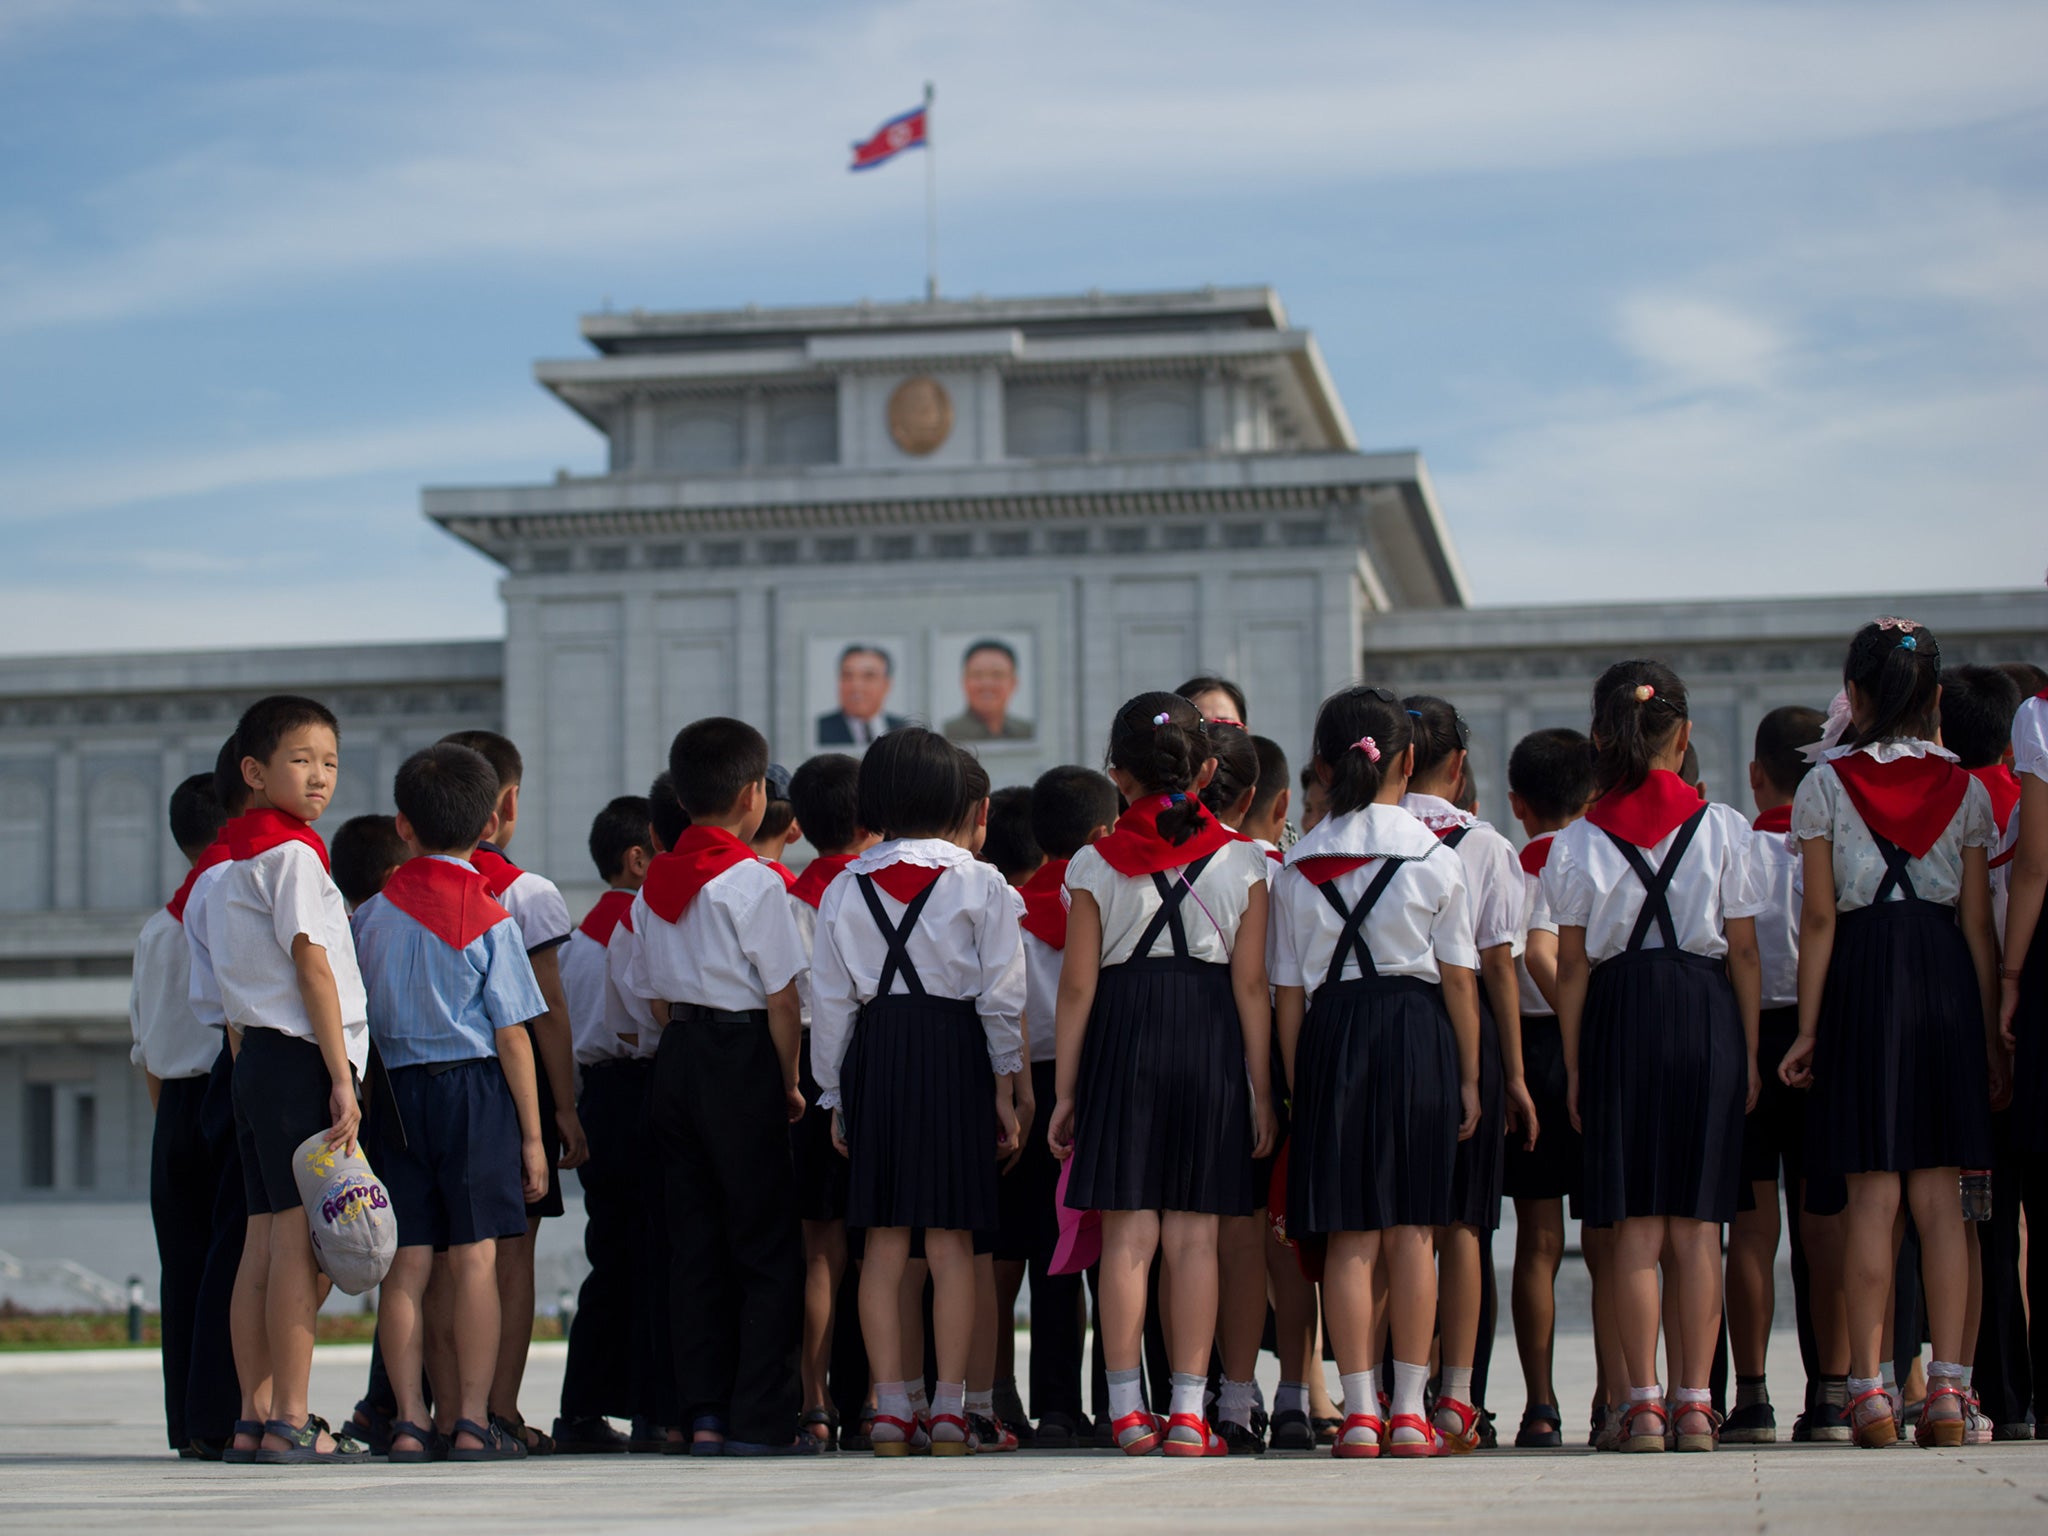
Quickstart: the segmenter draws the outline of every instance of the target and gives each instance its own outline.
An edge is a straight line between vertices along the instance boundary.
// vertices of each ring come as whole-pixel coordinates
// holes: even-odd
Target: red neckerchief
[[[324,843],[310,825],[284,812],[267,806],[251,810],[227,823],[220,836],[228,851],[228,857],[238,861],[250,859],[288,842],[302,842],[316,853],[324,869],[329,869],[329,857]]]
[[[1753,830],[1760,833],[1782,833],[1789,832],[1791,827],[1791,806],[1787,804],[1759,813],[1753,822]]]
[[[795,880],[790,889],[792,896],[816,910],[819,906],[825,892],[833,880],[852,862],[856,855],[843,853],[816,857]]]
[[[1197,830],[1185,841],[1177,844],[1168,841],[1157,829],[1158,816],[1174,801],[1171,795],[1152,795],[1138,802],[1120,816],[1113,831],[1092,845],[1110,867],[1125,877],[1136,877],[1181,868],[1234,842],[1248,840],[1220,824],[1193,796],[1185,797],[1198,816]]]
[[[1026,906],[1020,927],[1052,949],[1063,952],[1067,937],[1068,911],[1061,895],[1069,859],[1048,859],[1019,889]]]
[[[1531,839],[1519,852],[1518,857],[1520,865],[1524,872],[1532,876],[1540,875],[1547,864],[1555,834],[1547,833]]]
[[[185,910],[192,890],[200,873],[230,859],[231,855],[223,837],[217,835],[214,841],[208,845],[194,864],[166,906],[167,912],[182,925]]]
[[[944,868],[897,862],[872,871],[869,876],[876,885],[898,902],[906,906],[931,885],[945,872]]]
[[[1868,753],[1860,751],[1829,759],[1852,802],[1870,830],[1898,846],[1913,858],[1923,858],[1936,845],[1964,801],[1971,776],[1947,759],[1931,754],[1881,763]]]
[[[1313,885],[1323,886],[1375,861],[1373,857],[1326,855],[1302,859],[1293,866]]]
[[[1268,859],[1276,863],[1280,863],[1284,864],[1284,855],[1278,848],[1271,848],[1264,850]]]
[[[524,872],[510,861],[494,846],[487,843],[479,846],[470,861],[485,880],[488,890],[494,899],[502,897]]]
[[[760,861],[774,871],[783,881],[786,889],[793,890],[798,876],[780,861],[763,857]]]
[[[665,921],[676,924],[703,887],[733,867],[758,860],[751,848],[725,829],[694,824],[683,831],[674,848],[652,861],[641,892],[651,910]]]
[[[410,859],[393,871],[382,890],[383,897],[449,946],[461,950],[510,916],[492,897],[482,872],[440,858],[422,856]]]
[[[632,890],[610,889],[603,893],[579,926],[579,931],[601,946],[607,947],[616,928],[622,925],[632,932],[630,913],[634,895]]]
[[[2021,797],[2021,788],[2017,776],[2009,765],[1999,763],[1964,771],[1984,784],[1989,794],[1997,828],[2003,834]]]
[[[1594,801],[1585,818],[1595,826],[1643,849],[1653,848],[1703,808],[1698,790],[1669,770],[1652,770],[1641,785],[1625,793],[1611,790]]]

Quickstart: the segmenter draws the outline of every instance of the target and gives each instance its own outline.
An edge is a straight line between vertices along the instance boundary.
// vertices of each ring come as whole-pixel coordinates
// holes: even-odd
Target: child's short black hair
[[[2020,689],[2022,700],[2039,695],[2048,688],[2048,671],[2035,664],[2024,661],[2011,661],[1998,664],[1998,669],[2006,673]]]
[[[1290,773],[1288,760],[1283,749],[1271,739],[1254,735],[1251,741],[1258,758],[1257,788],[1248,814],[1255,818],[1267,814],[1282,791],[1289,787]]]
[[[609,801],[593,820],[588,839],[589,852],[600,877],[608,882],[618,877],[624,868],[628,853],[635,847],[653,855],[650,827],[650,801],[642,796],[619,796]]]
[[[967,830],[976,819],[980,805],[991,797],[992,779],[974,754],[962,746],[958,750],[961,758],[962,788],[958,811],[953,824],[956,830]]]
[[[499,790],[521,784],[523,775],[523,760],[515,744],[502,734],[484,729],[471,729],[451,733],[440,739],[442,743],[465,747],[482,755],[491,766],[498,780]]]
[[[1216,760],[1216,769],[1199,797],[1211,814],[1221,817],[1248,789],[1256,792],[1259,776],[1258,754],[1251,737],[1241,726],[1211,720],[1206,729],[1209,753]]]
[[[335,832],[329,847],[332,877],[350,906],[359,906],[379,893],[390,873],[412,855],[398,832],[394,816],[385,815],[362,815],[349,819]]]
[[[792,804],[786,799],[768,801],[754,835],[756,842],[783,836],[796,819]]]
[[[673,775],[665,770],[652,783],[648,795],[650,831],[664,850],[674,850],[683,833],[692,825],[692,819],[683,806],[677,792]]]
[[[1821,711],[1807,706],[1787,705],[1770,710],[1759,723],[1754,742],[1754,758],[1764,777],[1779,794],[1793,795],[1812,766],[1800,749],[1819,740],[1825,725],[1825,717]]]
[[[224,742],[217,754],[213,774],[214,795],[230,819],[243,813],[247,808],[250,792],[241,772],[242,753],[236,736],[231,734]]]
[[[423,853],[452,853],[472,849],[481,841],[497,808],[500,786],[498,775],[481,752],[446,740],[416,751],[400,765],[392,790],[398,811],[406,818]]]
[[[694,821],[726,816],[750,784],[765,784],[769,760],[769,746],[761,733],[748,723],[728,717],[710,717],[693,722],[679,731],[670,748],[669,765],[681,803]]]
[[[1048,770],[1034,782],[1031,798],[1031,828],[1034,840],[1048,859],[1070,859],[1089,842],[1090,833],[1097,827],[1112,827],[1119,816],[1120,798],[1115,786],[1103,773],[1080,765],[1061,765]]]
[[[1223,692],[1231,699],[1235,710],[1235,723],[1244,725],[1247,707],[1246,696],[1241,688],[1232,681],[1215,676],[1203,675],[1191,678],[1174,690],[1180,697],[1191,700],[1198,695],[1214,691]]]
[[[860,765],[857,787],[857,820],[864,829],[887,838],[945,838],[959,826],[966,786],[962,753],[944,737],[922,727],[909,726],[885,733],[871,744]]]
[[[175,843],[188,858],[196,858],[215,838],[227,819],[217,793],[214,774],[200,774],[187,777],[173,790],[168,807],[169,826]]]
[[[1956,754],[1962,768],[1985,768],[1999,762],[2010,745],[2012,720],[2023,700],[2016,682],[2000,667],[1963,665],[1942,670],[1940,677],[1941,694],[1939,716],[1942,744]]]
[[[837,854],[853,846],[861,834],[858,813],[859,761],[846,753],[827,753],[814,756],[799,766],[790,780],[790,801],[806,841],[821,854]]]
[[[1508,766],[1509,788],[1524,802],[1533,818],[1560,823],[1580,815],[1592,797],[1594,785],[1592,744],[1586,735],[1568,727],[1551,727],[1533,731],[1523,737],[1512,750]]]
[[[317,701],[296,695],[272,695],[259,700],[248,708],[241,717],[233,739],[240,754],[236,773],[240,776],[239,761],[252,758],[266,764],[276,752],[284,737],[294,730],[317,725],[327,727],[339,739],[338,721],[332,711]]]
[[[1032,789],[1025,786],[1011,786],[996,791],[990,796],[987,830],[980,857],[998,869],[1005,879],[1013,883],[1028,877],[1046,857],[1033,834]]]

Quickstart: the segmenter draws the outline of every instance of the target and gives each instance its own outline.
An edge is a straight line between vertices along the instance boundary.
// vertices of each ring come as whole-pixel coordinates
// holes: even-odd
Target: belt
[[[436,1061],[422,1064],[429,1076],[437,1077],[461,1067],[481,1062],[491,1062],[496,1059],[487,1055],[448,1061]]]
[[[699,1005],[686,1003],[671,1003],[669,1015],[669,1023],[752,1024],[766,1024],[768,1016],[766,1009],[737,1011],[713,1009]]]

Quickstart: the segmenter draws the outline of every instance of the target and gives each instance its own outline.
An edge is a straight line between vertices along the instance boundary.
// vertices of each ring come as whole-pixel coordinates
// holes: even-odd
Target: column
[[[667,742],[660,737],[664,722],[660,719],[658,640],[655,631],[653,594],[643,585],[622,594],[620,647],[622,734],[622,763],[634,769],[665,759]]]
[[[52,906],[61,910],[83,906],[84,876],[84,825],[80,761],[75,744],[67,741],[58,746],[54,763],[53,785]]]
[[[1088,378],[1086,389],[1086,452],[1092,456],[1106,455],[1111,451],[1112,439],[1111,405],[1108,382],[1105,376],[1099,373]]]
[[[157,821],[159,854],[159,886],[167,897],[182,882],[189,866],[161,816]],[[174,737],[163,742],[160,751],[160,804],[167,806],[172,793],[186,777],[187,754],[179,742]]]

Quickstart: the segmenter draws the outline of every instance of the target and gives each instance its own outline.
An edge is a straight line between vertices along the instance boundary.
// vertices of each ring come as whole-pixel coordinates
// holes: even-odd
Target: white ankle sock
[[[1897,1389],[1897,1382],[1893,1363],[1888,1361],[1881,1364],[1879,1380],[1887,1391],[1893,1391]]]
[[[1343,1374],[1340,1378],[1343,1397],[1343,1411],[1347,1418],[1356,1415],[1371,1415],[1376,1417],[1378,1413],[1376,1374],[1373,1368],[1369,1367],[1364,1371]]]
[[[910,1407],[920,1416],[929,1416],[930,1406],[927,1398],[925,1385],[921,1377],[904,1383]]]
[[[1279,1385],[1275,1398],[1274,1415],[1291,1411],[1298,1412],[1306,1416],[1308,1411],[1308,1387],[1306,1383],[1282,1381]]]
[[[1236,1382],[1225,1379],[1222,1384],[1219,1400],[1218,1414],[1221,1419],[1235,1423],[1248,1430],[1251,1426],[1253,1410],[1257,1400],[1257,1388],[1254,1382]]]
[[[963,1431],[951,1424],[938,1424],[939,1416],[946,1415],[964,1419],[965,1395],[965,1383],[950,1383],[942,1382],[937,1384],[932,1406],[933,1422],[933,1435],[935,1439],[964,1439]]]
[[[1394,1379],[1391,1410],[1394,1415],[1411,1414],[1421,1416],[1425,1410],[1425,1396],[1429,1372],[1426,1364],[1410,1364],[1396,1360],[1393,1365]]]
[[[906,1423],[913,1422],[913,1412],[904,1382],[877,1382],[876,1387],[876,1409],[878,1414],[895,1418]],[[877,1426],[877,1432],[884,1439],[897,1439],[897,1431],[891,1426]]]
[[[1664,1395],[1662,1384],[1654,1384],[1646,1387],[1634,1387],[1630,1389],[1628,1400],[1630,1404],[1661,1399]]]
[[[992,1419],[994,1415],[993,1396],[993,1389],[976,1392],[968,1392],[964,1401],[968,1413]]]
[[[1857,1378],[1852,1375],[1847,1378],[1846,1385],[1848,1400],[1852,1401],[1863,1396],[1869,1392],[1883,1388],[1885,1384],[1882,1378]]]
[[[1110,1402],[1110,1413],[1113,1420],[1143,1409],[1142,1382],[1142,1371],[1139,1367],[1121,1371],[1111,1370],[1107,1374]]]
[[[1968,1362],[1961,1366],[1959,1380],[1961,1385],[1966,1392],[1972,1390],[1974,1366]]]
[[[1207,1378],[1189,1373],[1174,1372],[1171,1376],[1171,1396],[1169,1414],[1174,1415],[1186,1414],[1201,1417]]]
[[[1440,1397],[1448,1398],[1467,1405],[1471,1404],[1472,1367],[1445,1366],[1442,1370]]]

